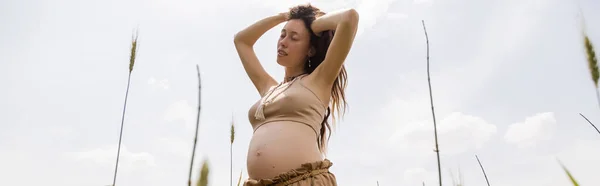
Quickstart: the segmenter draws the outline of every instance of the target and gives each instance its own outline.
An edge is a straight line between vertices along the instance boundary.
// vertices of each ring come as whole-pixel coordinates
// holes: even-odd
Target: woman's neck
[[[286,68],[284,79],[284,82],[286,82],[290,81],[299,76],[303,74],[305,74],[304,70],[300,69],[294,69]]]

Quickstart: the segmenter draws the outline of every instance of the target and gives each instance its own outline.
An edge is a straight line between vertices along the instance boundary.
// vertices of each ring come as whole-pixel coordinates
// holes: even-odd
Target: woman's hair
[[[310,38],[310,45],[314,50],[314,55],[308,58],[304,65],[304,70],[309,74],[313,72],[324,60],[330,44],[335,33],[333,30],[326,31],[322,32],[320,38],[312,32],[311,25],[316,18],[326,14],[310,4],[305,5],[299,5],[291,8],[289,12],[289,20],[294,19],[298,19],[303,20],[307,29],[311,35]],[[331,127],[328,120],[331,114],[333,124],[335,127],[336,113],[343,115],[347,106],[347,103],[345,99],[345,89],[347,85],[347,74],[344,66],[343,65],[333,85],[331,92],[331,103],[328,107],[324,119],[321,124],[320,134],[318,137],[318,145],[321,152],[326,152],[326,145],[331,134]],[[328,135],[326,135],[326,127],[328,131]]]

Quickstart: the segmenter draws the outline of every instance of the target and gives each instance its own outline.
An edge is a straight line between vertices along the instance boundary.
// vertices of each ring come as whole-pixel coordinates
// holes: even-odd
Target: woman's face
[[[277,51],[277,63],[283,66],[288,67],[303,67],[304,64],[309,54],[310,44],[310,33],[306,28],[304,24],[303,20],[297,19],[292,19],[287,22],[281,32],[280,36],[278,40]]]

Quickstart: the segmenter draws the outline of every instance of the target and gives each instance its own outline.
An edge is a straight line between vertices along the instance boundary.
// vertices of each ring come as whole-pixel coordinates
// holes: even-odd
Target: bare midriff
[[[313,129],[306,125],[301,123],[290,121],[274,121],[261,126],[254,132],[249,146],[247,158],[247,168],[248,174],[251,179],[269,179],[281,174],[300,167],[303,163],[308,163],[323,160],[317,144],[317,137]]]

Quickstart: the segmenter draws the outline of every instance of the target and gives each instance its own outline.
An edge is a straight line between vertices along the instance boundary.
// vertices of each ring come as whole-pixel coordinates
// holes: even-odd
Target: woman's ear
[[[308,53],[308,57],[312,57],[316,54],[316,50],[315,47],[311,46]]]

